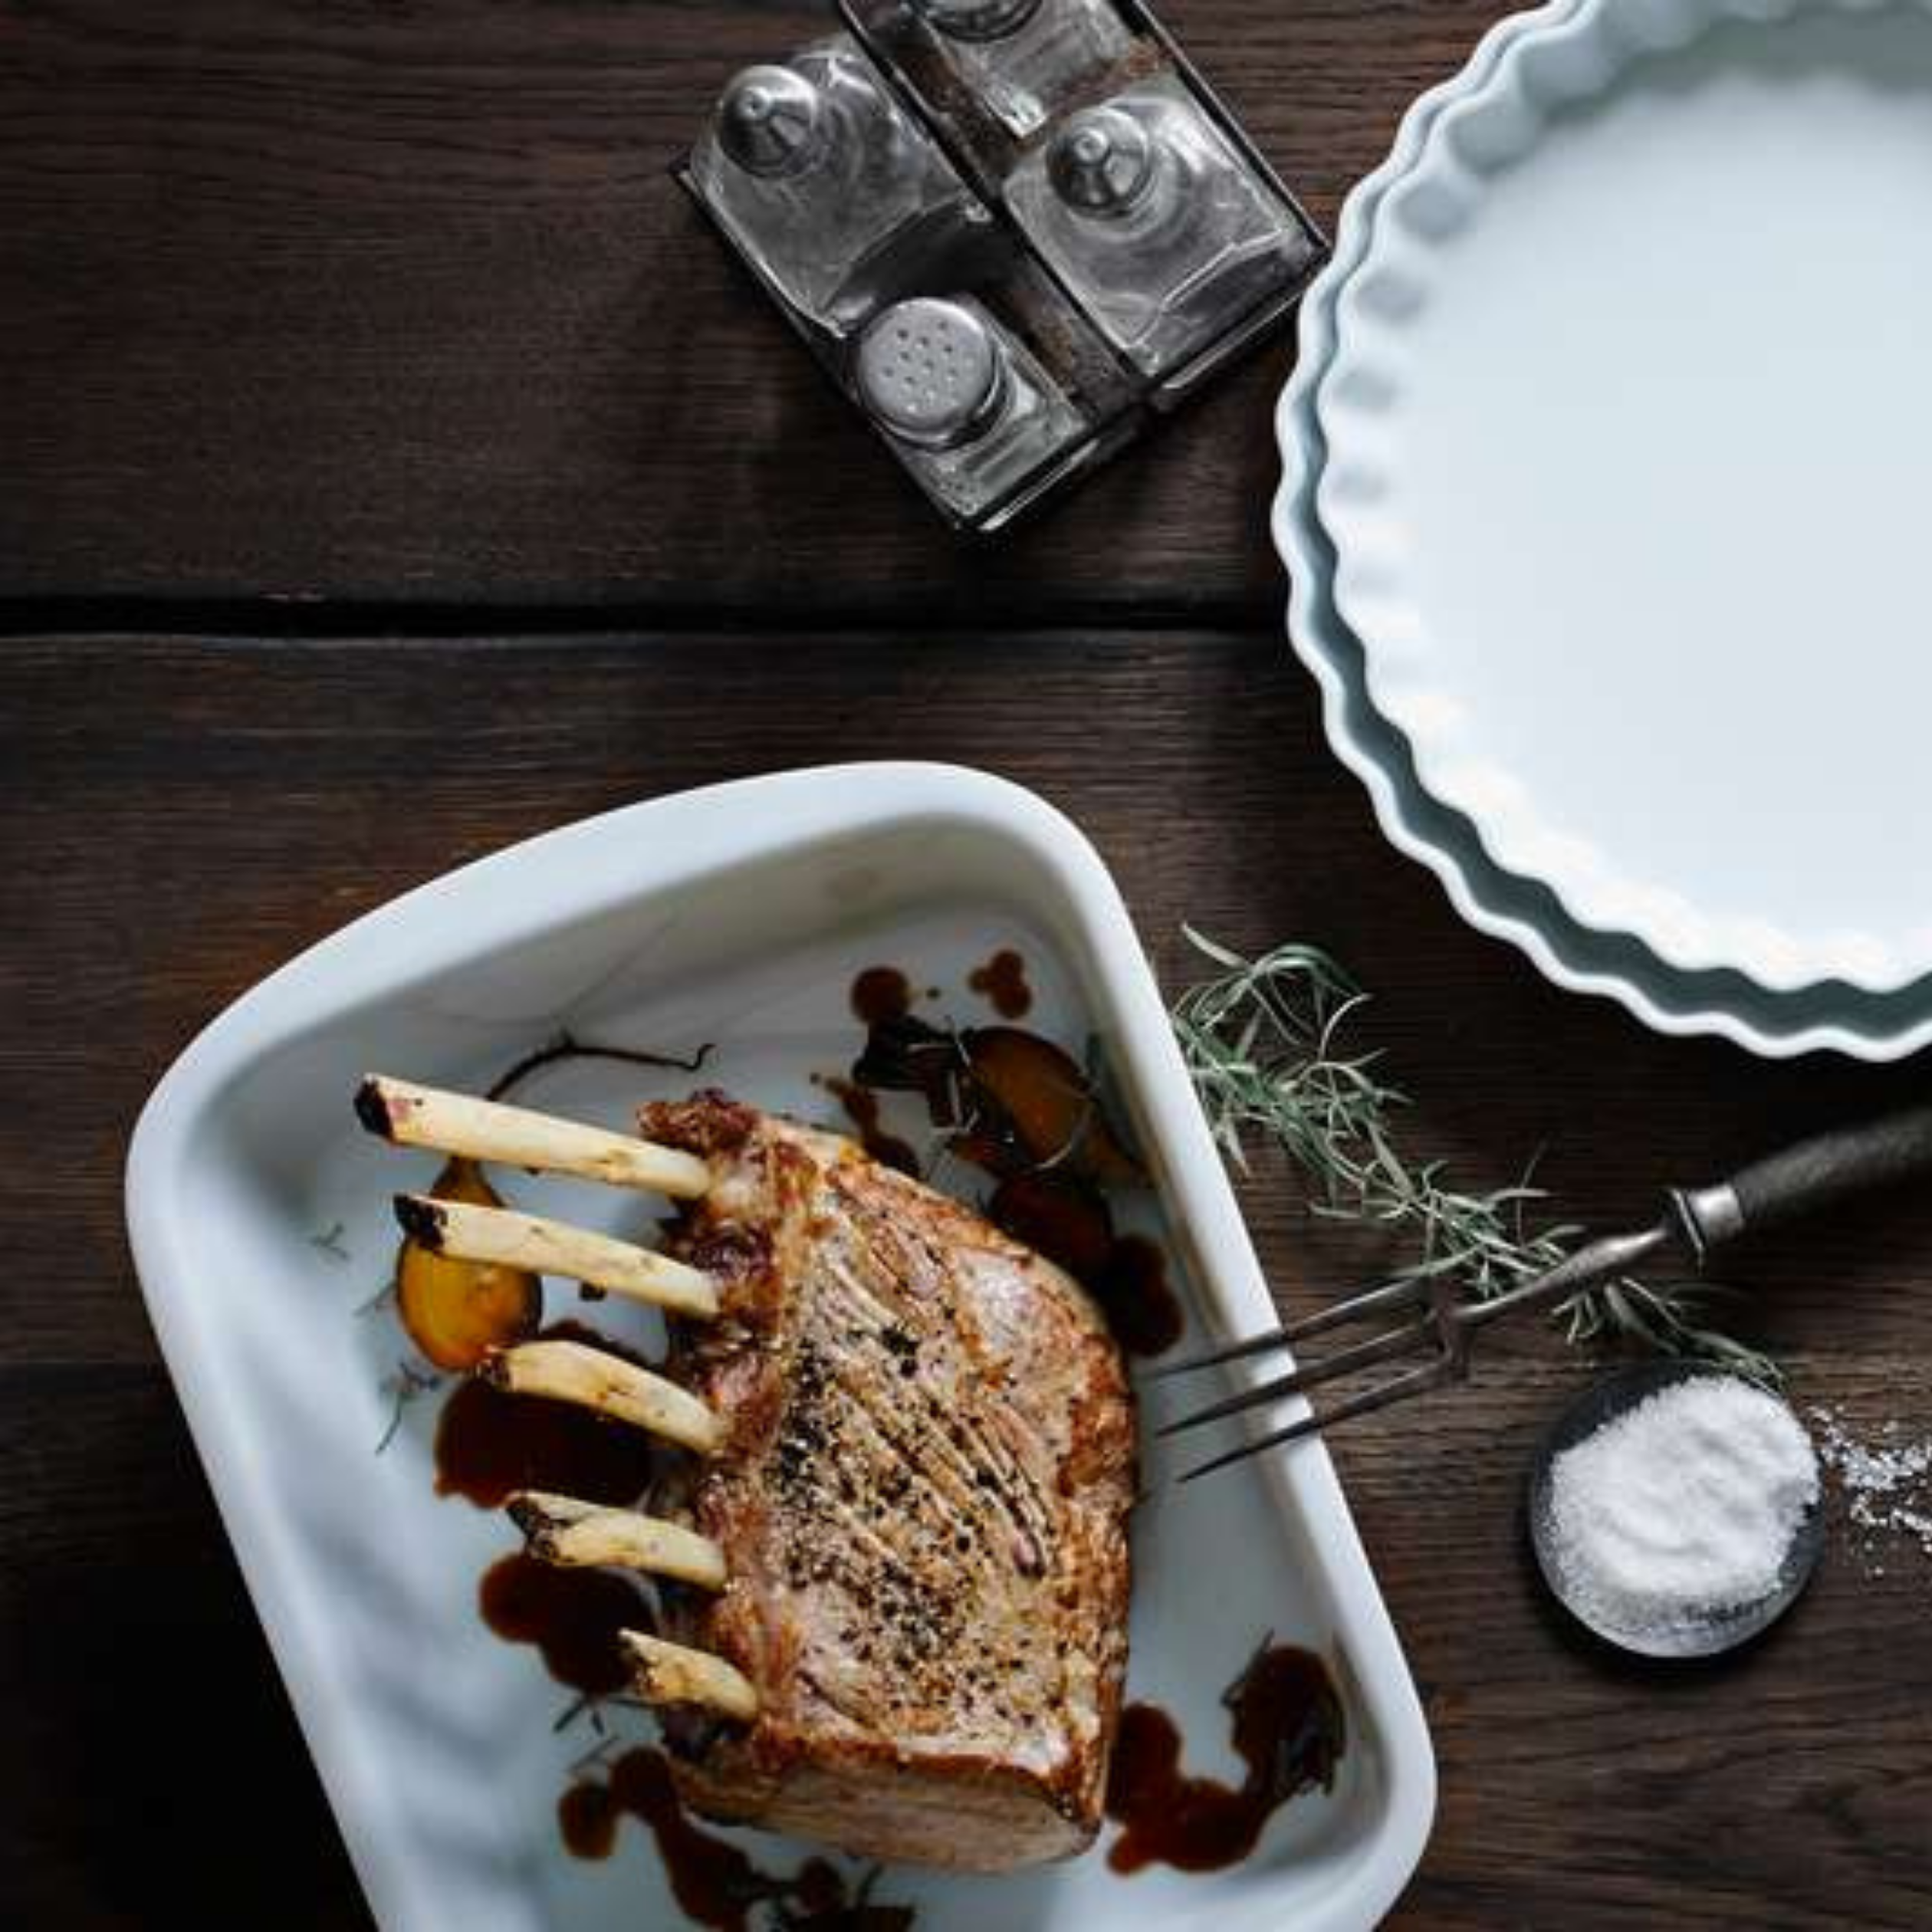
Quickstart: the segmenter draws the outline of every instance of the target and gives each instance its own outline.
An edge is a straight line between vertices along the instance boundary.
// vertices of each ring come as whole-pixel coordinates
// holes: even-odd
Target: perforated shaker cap
[[[797,71],[781,65],[760,64],[745,69],[733,79],[721,97],[717,111],[718,140],[722,151],[738,166],[753,174],[771,177],[790,173],[808,164],[819,152],[823,130],[824,100],[816,85]]]
[[[1047,158],[1047,174],[1055,192],[1063,202],[1083,213],[1103,215],[1124,212],[1142,199],[1153,180],[1156,156],[1153,138],[1138,119],[1120,108],[1105,106],[1082,110],[1070,117],[1053,141]]]
[[[856,353],[856,383],[863,403],[885,429],[909,443],[932,450],[955,448],[974,440],[991,426],[1004,401],[1007,379],[1005,353],[989,321],[974,307],[958,301],[920,297],[900,302],[880,314],[863,334]]]
[[[956,40],[995,41],[1018,29],[1037,11],[1041,0],[911,0],[915,10],[940,31]]]

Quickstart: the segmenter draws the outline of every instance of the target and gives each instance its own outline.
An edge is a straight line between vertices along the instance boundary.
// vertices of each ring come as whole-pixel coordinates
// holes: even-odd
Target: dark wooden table
[[[1558,994],[1517,955],[1466,931],[1428,878],[1383,847],[1362,795],[1326,751],[1312,688],[1280,640],[1281,581],[1265,537],[1272,401],[1293,352],[1278,343],[1065,510],[991,551],[949,540],[743,288],[665,175],[709,94],[736,63],[798,43],[824,19],[809,0],[17,0],[0,6],[0,1198],[15,1247],[0,1332],[0,1918],[15,1926],[350,1927],[363,1911],[192,1454],[128,1265],[119,1197],[124,1141],[147,1088],[199,1025],[284,956],[413,882],[547,826],[675,788],[812,761],[887,754],[961,760],[1032,784],[1083,822],[1114,864],[1156,962],[1178,984],[1184,918],[1241,945],[1319,939],[1378,989],[1373,1032],[1418,1100],[1414,1136],[1474,1181],[1507,1181],[1537,1147],[1566,1214],[1608,1221],[1782,1134],[1916,1091],[1923,1070],[1759,1064],[1721,1045],[1664,1043],[1608,1007]],[[1337,1457],[1426,1699],[1442,1763],[1440,1822],[1400,1921],[1415,1926],[1932,1924],[1932,1564],[1901,1558],[1873,1579],[1842,1551],[1787,1628],[1732,1668],[1669,1677],[1618,1665],[1571,1638],[1530,1584],[1515,1507],[1526,1447],[1584,1365],[1536,1332],[1506,1339],[1474,1393],[1343,1438]],[[1416,92],[1457,65],[1494,12],[1493,0],[1172,0],[1170,17],[1326,224]],[[1756,1332],[1789,1355],[1802,1398],[1932,1426],[1932,1227],[1911,1202],[1743,1260]],[[1313,1292],[1322,1254],[1288,1188],[1270,1179],[1247,1199],[1286,1299]]]

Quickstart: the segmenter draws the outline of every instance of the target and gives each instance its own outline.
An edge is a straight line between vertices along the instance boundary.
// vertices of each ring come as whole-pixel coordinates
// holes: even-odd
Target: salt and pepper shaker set
[[[928,495],[958,527],[987,533],[1122,446],[1232,354],[1286,315],[1325,253],[1321,235],[1145,6],[1107,0],[840,0],[846,30],[734,78],[678,176]]]

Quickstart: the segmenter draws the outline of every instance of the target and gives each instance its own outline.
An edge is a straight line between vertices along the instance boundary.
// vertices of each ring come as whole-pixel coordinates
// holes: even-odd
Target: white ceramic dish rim
[[[228,1007],[182,1054],[156,1089],[138,1122],[128,1156],[127,1207],[130,1241],[150,1316],[228,1535],[372,1910],[384,1925],[435,1923],[390,1833],[380,1828],[363,1739],[330,1697],[297,1563],[256,1466],[219,1400],[220,1358],[209,1346],[181,1205],[192,1129],[208,1105],[263,1053],[327,1012],[379,999],[386,990],[740,864],[896,826],[941,823],[985,829],[1021,847],[1059,889],[1116,1031],[1116,1074],[1135,1089],[1159,1152],[1164,1191],[1197,1235],[1203,1303],[1230,1334],[1258,1329],[1276,1317],[1222,1162],[1194,1097],[1162,997],[1124,903],[1098,853],[1070,820],[1021,787],[961,767],[895,763],[830,767],[741,781],[636,805],[557,830],[449,872],[383,906],[306,951]],[[1437,1795],[1434,1753],[1414,1685],[1325,1447],[1270,1458],[1263,1473],[1322,1551],[1339,1630],[1347,1641],[1354,1687],[1382,1741],[1385,1793],[1372,1842],[1353,1878],[1303,1921],[1337,1932],[1374,1924],[1406,1885],[1430,1835]]]
[[[1300,356],[1280,399],[1276,420],[1283,475],[1272,510],[1273,537],[1289,573],[1288,629],[1292,645],[1320,687],[1327,735],[1339,758],[1363,782],[1385,836],[1434,874],[1460,915],[1477,929],[1517,946],[1552,981],[1566,989],[1612,1000],[1652,1029],[1674,1037],[1717,1037],[1766,1058],[1829,1051],[1873,1062],[1901,1058],[1932,1043],[1932,1005],[1926,985],[1882,997],[1828,986],[1802,1001],[1771,994],[1740,974],[1678,974],[1625,936],[1608,939],[1576,924],[1545,887],[1512,875],[1493,863],[1467,820],[1421,793],[1407,740],[1374,709],[1364,682],[1361,644],[1347,632],[1328,596],[1329,569],[1313,499],[1324,452],[1313,397],[1332,354],[1333,304],[1362,258],[1380,199],[1411,164],[1428,126],[1446,105],[1484,79],[1509,43],[1533,27],[1571,12],[1580,0],[1552,0],[1552,5],[1506,18],[1484,38],[1464,71],[1419,98],[1405,117],[1388,158],[1352,191],[1342,209],[1333,257],[1302,304]]]
[[[1487,38],[1460,77],[1431,94],[1403,165],[1380,182],[1356,258],[1332,287],[1337,314],[1334,351],[1313,380],[1313,410],[1331,452],[1346,438],[1352,409],[1342,398],[1374,391],[1355,379],[1377,366],[1375,343],[1390,324],[1372,315],[1350,291],[1359,276],[1389,269],[1426,282],[1428,245],[1421,232],[1401,218],[1425,196],[1437,211],[1453,205],[1467,213],[1483,196],[1484,177],[1454,159],[1455,136],[1503,108],[1530,121],[1612,85],[1633,59],[1687,46],[1728,21],[1770,25],[1806,11],[1875,12],[1897,0],[1572,0],[1501,23],[1513,31],[1500,46]],[[1635,938],[1663,968],[1685,974],[1734,974],[1773,996],[1825,991],[1884,998],[1917,991],[1932,973],[1932,961],[1872,935],[1862,935],[1850,951],[1823,941],[1780,934],[1778,945],[1756,944],[1740,922],[1678,927],[1647,918],[1631,882],[1608,869],[1549,866],[1534,873],[1577,927],[1608,941]],[[1531,876],[1522,854],[1553,849],[1524,809],[1505,816],[1462,783],[1454,752],[1431,728],[1431,694],[1406,679],[1388,645],[1397,625],[1418,620],[1371,590],[1367,567],[1374,553],[1371,521],[1335,483],[1336,465],[1326,459],[1316,490],[1317,514],[1337,550],[1332,588],[1336,610],[1364,648],[1367,689],[1378,712],[1405,733],[1418,785],[1460,816],[1497,869],[1515,879]]]

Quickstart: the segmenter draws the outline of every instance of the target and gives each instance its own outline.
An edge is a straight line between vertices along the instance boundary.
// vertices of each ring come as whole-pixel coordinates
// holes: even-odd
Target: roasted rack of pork
[[[508,1505],[533,1555],[553,1564],[616,1566],[657,1579],[659,1628],[624,1634],[640,1697],[660,1710],[682,1798],[704,1815],[807,1835],[869,1857],[993,1871],[1077,1854],[1097,1832],[1125,1673],[1135,1426],[1129,1382],[1100,1314],[1078,1283],[968,1208],[873,1160],[849,1141],[710,1093],[642,1109],[639,1138],[375,1076],[356,1097],[364,1125],[396,1144],[663,1194],[678,1204],[659,1251],[514,1210],[404,1195],[397,1211],[411,1238],[449,1257],[559,1276],[662,1309],[671,1342],[660,1372],[578,1342],[537,1339],[493,1353],[480,1372],[504,1388],[586,1406],[676,1448],[638,1510],[526,1491]]]

